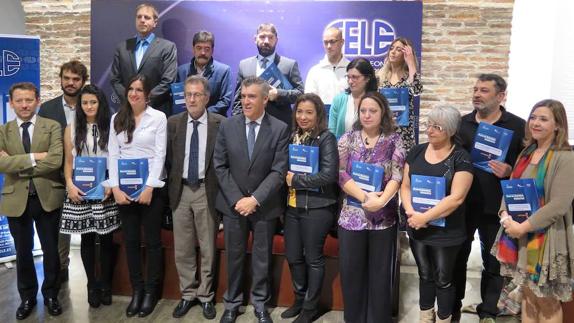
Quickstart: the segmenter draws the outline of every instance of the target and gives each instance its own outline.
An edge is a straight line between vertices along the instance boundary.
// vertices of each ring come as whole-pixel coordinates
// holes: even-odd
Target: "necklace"
[[[368,147],[370,143],[369,144],[369,139],[373,139],[368,136],[363,130],[362,135],[364,132],[365,136],[364,137],[362,136],[365,147],[369,148]],[[375,142],[378,142],[382,134],[382,132],[376,137],[377,139],[378,140],[374,141],[373,145],[377,143]]]

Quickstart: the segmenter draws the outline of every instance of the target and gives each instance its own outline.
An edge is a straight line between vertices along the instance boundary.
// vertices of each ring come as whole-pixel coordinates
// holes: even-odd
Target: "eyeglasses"
[[[193,93],[185,93],[185,98],[188,99],[194,98],[197,99],[203,97],[205,94],[197,92]]]
[[[334,39],[332,40],[324,40],[323,42],[324,46],[330,45],[334,45],[340,41],[342,40],[340,39]]]
[[[346,80],[351,80],[355,81],[360,79],[365,76],[361,75],[346,75],[344,76],[348,79]]]
[[[442,132],[444,131],[444,127],[440,125],[432,123],[425,122],[427,123],[422,123],[421,125],[428,130],[432,129],[431,128],[440,132]]]

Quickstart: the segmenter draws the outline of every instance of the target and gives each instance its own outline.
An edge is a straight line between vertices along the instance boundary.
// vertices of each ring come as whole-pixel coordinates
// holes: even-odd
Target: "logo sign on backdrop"
[[[304,81],[311,67],[324,57],[322,34],[327,27],[333,26],[342,29],[345,40],[344,53],[349,59],[364,57],[371,61],[376,69],[381,68],[392,41],[399,36],[411,39],[419,56],[421,51],[422,5],[419,1],[231,1],[151,1],[160,13],[156,34],[177,44],[178,64],[188,63],[192,56],[192,38],[194,33],[201,30],[211,31],[215,35],[214,58],[231,66],[233,83],[240,59],[258,54],[254,38],[258,24],[271,21],[277,27],[278,35],[277,53],[297,60]],[[135,37],[135,9],[142,1],[92,0],[91,68],[92,82],[103,88],[111,96],[113,92],[109,84],[109,75],[115,49],[118,44],[128,38]],[[112,98],[112,102],[117,102],[117,98]]]

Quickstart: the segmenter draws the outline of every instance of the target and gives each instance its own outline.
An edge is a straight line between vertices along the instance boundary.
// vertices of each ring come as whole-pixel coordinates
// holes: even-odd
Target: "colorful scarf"
[[[527,233],[527,270],[532,281],[537,283],[540,277],[541,267],[546,239],[545,238],[546,230],[541,230]],[[497,258],[501,263],[505,263],[516,267],[518,259],[518,243],[517,239],[511,238],[503,231],[498,244],[498,249]],[[537,165],[535,171],[535,183],[539,199],[540,208],[544,205],[545,201],[544,188],[544,181],[548,167],[553,157],[554,153],[553,149],[548,149]],[[511,175],[511,179],[520,178],[527,167],[530,163],[533,153],[536,149],[538,145],[534,144],[524,150],[515,166]]]

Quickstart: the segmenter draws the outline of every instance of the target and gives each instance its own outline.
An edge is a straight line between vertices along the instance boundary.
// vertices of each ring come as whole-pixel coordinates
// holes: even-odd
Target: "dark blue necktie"
[[[252,121],[248,124],[249,126],[249,130],[247,139],[248,149],[249,159],[251,160],[252,155],[256,137],[255,134],[255,130],[258,122]]]
[[[264,71],[267,67],[268,60],[267,58],[263,58],[261,61],[261,67]]]
[[[188,172],[188,176],[187,180],[189,185],[194,188],[199,186],[198,163],[199,149],[198,126],[200,122],[196,120],[193,120],[193,131],[190,142],[189,153]]]
[[[28,154],[31,152],[31,144],[30,135],[28,129],[32,124],[32,123],[28,121],[29,122],[24,122],[21,124],[22,130],[22,141],[25,152]],[[36,190],[33,182],[31,178],[30,180],[29,187],[29,194],[35,194]]]

